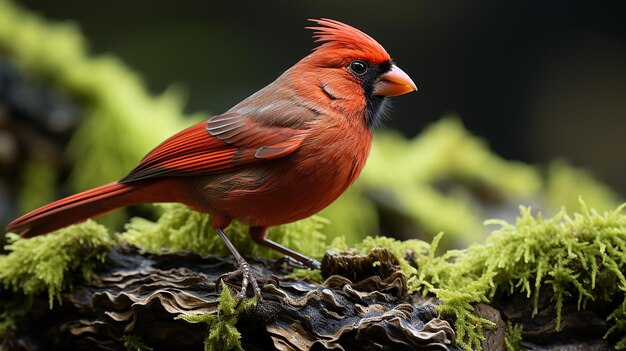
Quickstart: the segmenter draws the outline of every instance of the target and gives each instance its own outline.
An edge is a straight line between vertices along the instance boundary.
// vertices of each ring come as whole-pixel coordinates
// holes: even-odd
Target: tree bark
[[[241,341],[244,350],[300,350],[321,349],[366,350],[456,350],[453,330],[448,322],[437,318],[436,299],[407,296],[404,275],[398,270],[396,258],[385,250],[375,250],[369,257],[329,255],[324,259],[324,273],[329,275],[323,284],[289,278],[290,268],[276,261],[249,259],[262,287],[262,299],[253,307],[240,314],[236,326],[242,336]],[[218,314],[219,277],[234,269],[231,258],[201,257],[195,254],[143,255],[133,248],[123,247],[111,251],[104,266],[90,282],[77,284],[62,295],[62,304],[49,310],[46,296],[35,296],[27,315],[5,339],[3,350],[125,350],[124,342],[131,336],[154,350],[184,349],[201,351],[207,332],[207,325],[174,318],[179,315]],[[24,303],[24,297],[3,292],[3,300]],[[240,281],[233,279],[226,282],[236,294],[240,288]],[[349,274],[352,280],[333,272]]]
[[[204,323],[192,323],[176,317],[180,315],[217,315],[221,285],[217,283],[222,275],[235,269],[230,257],[201,256],[188,253],[161,255],[141,254],[133,247],[119,247],[110,252],[105,263],[92,280],[75,284],[62,294],[62,304],[49,308],[46,294],[30,298],[0,290],[0,301],[5,312],[13,311],[15,326],[7,329],[1,350],[202,350],[210,328]],[[262,287],[262,299],[239,315],[236,327],[241,334],[241,344],[245,350],[462,350],[456,343],[453,322],[438,318],[436,308],[438,300],[414,294],[408,296],[405,277],[399,270],[397,260],[387,249],[376,249],[367,256],[327,254],[322,263],[322,274],[325,280],[322,284],[288,277],[293,270],[281,261],[248,259]],[[561,331],[554,330],[555,315],[547,292],[540,297],[539,315],[533,318],[531,314],[532,301],[524,296],[497,295],[491,306],[478,303],[474,312],[496,323],[496,328],[487,330],[483,350],[505,350],[505,320],[523,325],[521,348],[532,350],[612,350],[610,343],[602,338],[607,329],[606,315],[614,306],[590,306],[584,311],[578,311],[574,301],[564,306]],[[233,279],[225,281],[234,295],[239,292],[241,281]],[[213,345],[219,351],[225,345]],[[130,338],[141,343],[129,343]]]

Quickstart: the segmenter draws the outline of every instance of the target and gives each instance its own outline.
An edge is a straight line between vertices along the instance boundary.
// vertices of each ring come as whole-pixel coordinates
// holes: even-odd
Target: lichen
[[[33,295],[47,291],[51,309],[56,299],[60,304],[61,300],[60,292],[72,284],[69,272],[78,272],[83,279],[88,280],[93,276],[94,269],[98,264],[103,262],[106,255],[115,243],[109,234],[106,228],[92,221],[88,221],[77,225],[70,226],[48,235],[36,237],[29,239],[23,239],[12,233],[7,233],[8,243],[5,248],[9,253],[5,255],[0,255],[0,279],[4,287],[15,292],[21,292],[27,295]]]
[[[220,294],[217,314],[203,314],[199,315],[187,314],[182,314],[176,317],[176,319],[182,319],[191,323],[207,323],[208,334],[204,343],[204,350],[207,351],[225,351],[236,350],[243,351],[240,341],[241,335],[235,326],[238,320],[239,314],[257,304],[256,297],[248,299],[239,300],[234,297],[225,283],[221,280],[221,286],[222,290]]]
[[[163,211],[159,219],[155,222],[140,218],[134,218],[127,224],[125,232],[121,234],[121,240],[137,246],[144,252],[149,252],[159,254],[187,251],[204,255],[209,254],[228,255],[229,251],[221,240],[214,232],[210,225],[211,215],[197,212],[181,204],[159,204]],[[313,258],[319,258],[323,256],[326,246],[326,237],[321,231],[328,222],[321,217],[313,216],[306,219],[292,223],[270,228],[268,238]],[[234,221],[225,231],[228,237],[242,254],[253,256],[271,258],[282,257],[279,253],[254,243],[249,239],[247,226]]]

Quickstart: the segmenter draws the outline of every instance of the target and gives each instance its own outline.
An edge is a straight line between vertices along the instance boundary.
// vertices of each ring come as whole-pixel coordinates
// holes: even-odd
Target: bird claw
[[[246,296],[248,285],[251,285],[255,296],[260,299],[261,297],[261,290],[254,275],[251,268],[247,262],[245,261],[239,263],[239,268],[233,272],[225,273],[217,279],[223,281],[235,279],[241,277],[242,281],[241,290],[238,296],[242,301]]]

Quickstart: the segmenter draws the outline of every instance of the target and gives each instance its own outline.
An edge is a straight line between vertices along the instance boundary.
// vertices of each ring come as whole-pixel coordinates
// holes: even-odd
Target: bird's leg
[[[321,265],[317,260],[307,257],[299,253],[268,239],[267,240],[268,228],[266,227],[249,227],[249,234],[252,240],[258,244],[272,249],[276,251],[280,252],[293,259],[302,265],[314,269],[320,269]]]
[[[237,261],[238,267],[236,271],[228,273],[223,275],[224,278],[219,279],[229,279],[235,277],[242,276],[242,288],[240,294],[241,298],[245,297],[248,284],[252,285],[254,290],[254,294],[258,297],[260,297],[261,291],[258,285],[255,277],[249,265],[237,250],[227,237],[224,232],[221,228],[214,228],[215,232],[218,234]]]

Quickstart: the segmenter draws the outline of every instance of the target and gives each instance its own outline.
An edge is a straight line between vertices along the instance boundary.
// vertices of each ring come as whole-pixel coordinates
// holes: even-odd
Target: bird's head
[[[330,69],[334,75],[345,81],[350,81],[361,87],[365,97],[366,105],[366,121],[369,127],[374,128],[379,124],[386,108],[387,98],[404,94],[417,90],[416,85],[406,73],[396,66],[387,51],[374,39],[357,29],[335,20],[327,19],[309,19],[318,25],[306,28],[313,30],[315,41],[322,43],[305,60],[310,64],[323,69]],[[326,91],[332,95],[331,86]]]

